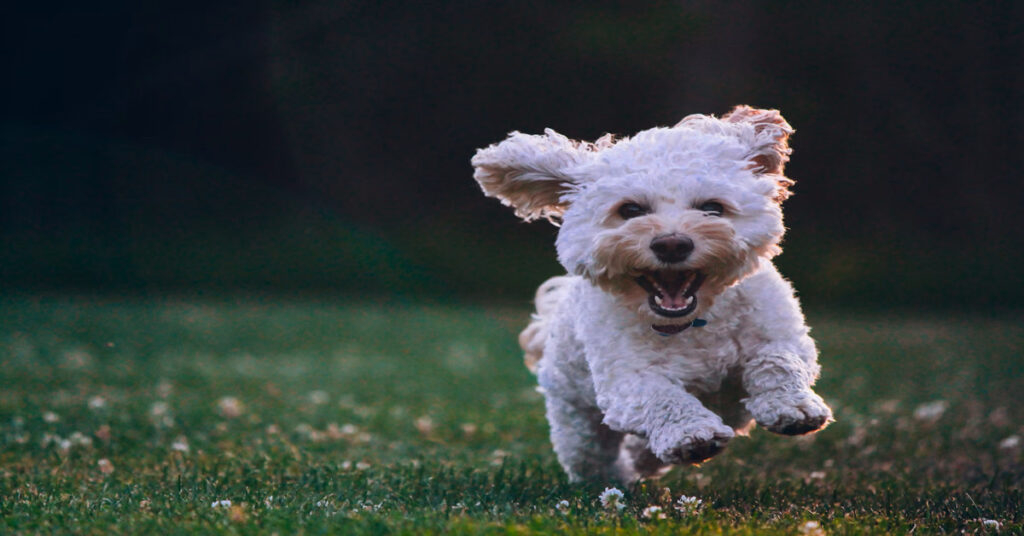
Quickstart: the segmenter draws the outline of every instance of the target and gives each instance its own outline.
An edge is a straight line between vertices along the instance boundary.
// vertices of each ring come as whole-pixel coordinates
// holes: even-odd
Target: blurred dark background
[[[500,140],[512,129],[536,134],[549,126],[571,137],[593,139],[606,132],[629,134],[695,113],[723,113],[738,102],[780,109],[797,130],[789,175],[798,182],[786,208],[790,233],[779,264],[811,305],[836,306],[961,308],[1016,307],[1024,297],[1022,266],[1024,181],[1024,2],[885,1],[843,2],[492,2],[208,1],[18,4],[3,15],[3,113],[0,119],[0,283],[6,291],[195,292],[270,291],[284,293],[526,302],[541,279],[559,272],[553,249],[554,228],[545,223],[519,224],[510,211],[480,194],[468,163],[475,149]]]

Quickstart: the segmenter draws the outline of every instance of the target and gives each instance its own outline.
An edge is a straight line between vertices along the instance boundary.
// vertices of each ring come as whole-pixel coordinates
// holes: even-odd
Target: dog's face
[[[512,205],[523,219],[559,218],[563,221],[556,242],[559,259],[568,271],[586,277],[634,311],[658,331],[667,334],[680,332],[713,303],[714,297],[755,270],[761,259],[775,256],[784,230],[780,205],[792,182],[781,174],[790,152],[786,140],[793,131],[777,111],[738,107],[721,119],[701,115],[689,116],[673,128],[655,128],[617,142],[608,136],[592,144],[574,142],[548,129],[544,137],[514,133],[503,142],[479,151],[473,160],[475,175],[486,193]]]

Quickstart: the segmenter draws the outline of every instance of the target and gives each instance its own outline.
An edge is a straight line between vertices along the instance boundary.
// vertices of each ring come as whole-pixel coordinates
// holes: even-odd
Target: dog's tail
[[[572,276],[559,276],[548,279],[538,289],[535,296],[536,313],[532,315],[530,323],[520,334],[518,340],[524,352],[524,363],[530,371],[536,373],[536,368],[543,355],[543,350],[549,330],[550,321],[567,290],[573,278]]]

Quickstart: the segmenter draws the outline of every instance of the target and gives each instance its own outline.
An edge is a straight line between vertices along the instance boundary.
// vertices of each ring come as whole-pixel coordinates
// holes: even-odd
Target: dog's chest
[[[695,393],[712,393],[717,391],[732,369],[736,368],[740,361],[739,349],[733,338],[724,333],[701,327],[692,327],[682,333],[671,337],[662,338],[650,346],[649,360],[651,367],[659,369],[664,375],[684,382],[688,390]]]
[[[692,327],[681,333],[668,337],[659,336],[649,328],[643,329],[626,329],[611,337],[608,331],[603,332],[603,337],[593,337],[584,345],[594,371],[602,371],[611,380],[622,375],[653,373],[685,385],[688,391],[697,394],[717,392],[731,370],[736,369],[740,361],[739,348],[727,332],[711,329]]]

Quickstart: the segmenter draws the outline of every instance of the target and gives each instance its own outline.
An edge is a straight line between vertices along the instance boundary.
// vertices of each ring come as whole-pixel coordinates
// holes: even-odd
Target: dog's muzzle
[[[657,315],[668,318],[680,318],[691,314],[697,307],[696,293],[704,281],[706,276],[701,272],[693,270],[658,270],[644,272],[635,279],[638,285],[649,293],[648,304],[651,310]]]

